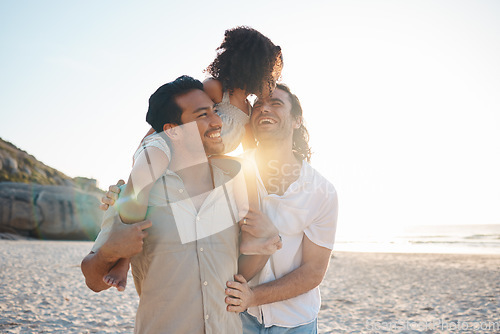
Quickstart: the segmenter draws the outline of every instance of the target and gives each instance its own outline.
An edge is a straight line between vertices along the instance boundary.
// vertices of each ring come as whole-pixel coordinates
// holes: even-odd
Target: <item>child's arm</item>
[[[214,103],[218,103],[222,102],[223,96],[223,88],[222,83],[218,80],[211,78],[207,79],[203,82],[204,91],[210,98]]]
[[[154,184],[164,172],[167,168],[169,163],[169,159],[165,152],[155,147],[148,146],[140,153],[135,162],[128,182],[122,195],[118,201],[119,205],[117,207],[121,220],[125,223],[134,223],[144,220],[147,210],[150,190]]]

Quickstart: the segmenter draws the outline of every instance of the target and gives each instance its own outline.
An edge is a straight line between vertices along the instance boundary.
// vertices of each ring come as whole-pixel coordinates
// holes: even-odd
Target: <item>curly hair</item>
[[[298,129],[294,129],[293,133],[293,137],[292,150],[296,157],[301,160],[305,160],[310,163],[312,153],[309,144],[309,133],[304,124],[303,119],[300,126]],[[275,88],[285,91],[288,95],[290,99],[292,107],[291,112],[292,116],[302,119],[303,113],[301,105],[299,100],[297,96],[291,92],[290,88],[284,84],[277,84]]]
[[[225,31],[224,39],[222,43],[216,50],[218,55],[214,60],[205,70],[214,78],[221,81],[224,91],[229,91],[231,94],[236,88],[244,90],[249,94],[261,95],[266,88],[271,93],[274,88],[276,81],[280,78],[283,65],[283,59],[280,47],[273,44],[271,40],[253,28],[242,26],[231,29]]]

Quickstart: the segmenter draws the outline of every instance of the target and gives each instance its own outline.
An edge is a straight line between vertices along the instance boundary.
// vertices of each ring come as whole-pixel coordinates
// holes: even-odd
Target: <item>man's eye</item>
[[[276,103],[272,103],[272,106],[278,106],[282,105],[278,102],[274,102]]]
[[[214,109],[214,113],[216,114],[220,114],[220,111],[218,109]]]
[[[198,118],[202,117],[207,116],[207,113],[203,113],[199,115]]]

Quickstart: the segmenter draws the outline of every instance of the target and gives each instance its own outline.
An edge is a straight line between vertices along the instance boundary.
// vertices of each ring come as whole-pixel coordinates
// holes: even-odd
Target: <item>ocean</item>
[[[432,253],[455,254],[500,254],[500,224],[480,225],[471,225],[424,225],[407,227],[397,231],[367,235],[366,233],[362,236],[358,236],[354,234],[348,235],[339,235],[335,241],[334,251],[375,252],[406,253]]]

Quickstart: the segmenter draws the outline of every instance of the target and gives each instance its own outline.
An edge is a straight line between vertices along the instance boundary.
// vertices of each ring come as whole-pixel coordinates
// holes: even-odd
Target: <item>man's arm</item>
[[[270,256],[271,255],[243,255],[243,254],[239,256],[238,263],[238,274],[242,275],[245,279],[247,281],[251,280],[258,272],[260,272],[267,262]]]
[[[106,258],[99,250],[97,253],[91,252],[82,260],[81,264],[81,268],[82,272],[85,277],[86,284],[91,290],[95,292],[99,292],[107,289],[111,287],[103,281],[103,277],[106,275],[119,259]]]
[[[319,246],[314,243],[304,234],[303,241],[302,261],[299,267],[286,275],[276,280],[250,288],[247,283],[244,277],[240,275],[235,276],[237,281],[233,282],[227,282],[226,296],[227,310],[233,312],[242,312],[249,307],[272,303],[292,298],[307,292],[318,286],[322,281],[327,270],[330,259],[331,251],[330,249]]]
[[[143,240],[147,235],[146,229],[152,226],[152,222],[148,220],[133,224],[124,224],[115,219],[107,241],[95,252],[91,252],[82,260],[81,267],[82,272],[85,277],[87,286],[96,293],[111,287],[103,281],[103,278],[120,258],[129,258],[142,251]]]
[[[270,228],[272,234],[275,229],[276,234],[275,238],[277,241],[272,245],[272,253],[282,248],[282,242],[277,230],[267,216],[262,211],[249,209],[244,219],[239,222],[242,234],[240,241],[240,251],[242,254],[245,250],[245,246],[243,243],[243,233],[248,233],[246,240],[247,242],[251,239],[255,240],[256,236],[265,235]],[[242,275],[247,281],[251,280],[258,272],[260,272],[267,262],[270,256],[271,250],[267,249],[270,253],[262,254],[263,253],[247,255],[241,254],[238,260],[238,273]],[[256,251],[255,247],[259,244],[254,244],[251,248]]]

